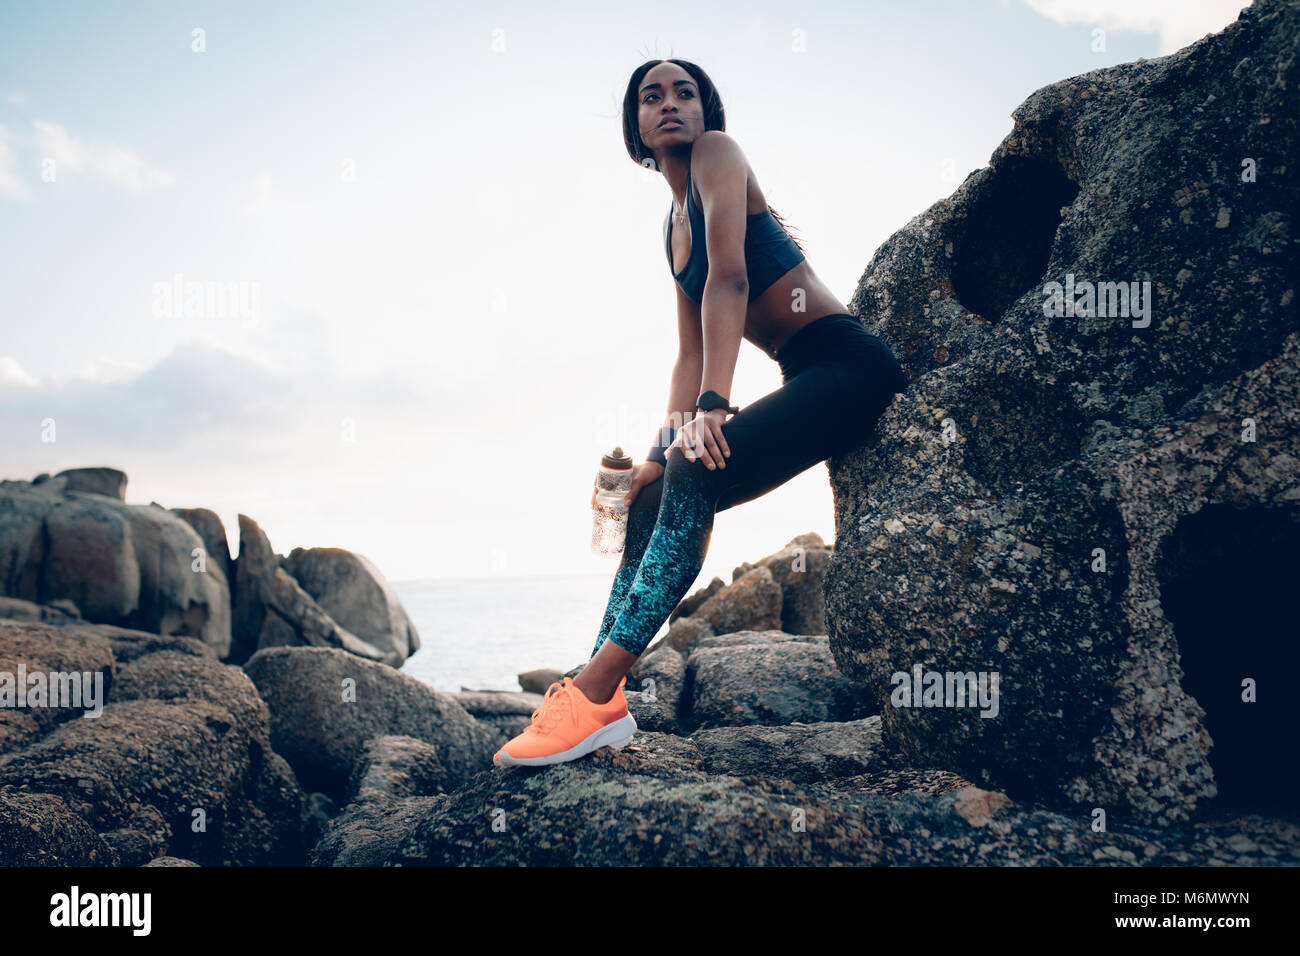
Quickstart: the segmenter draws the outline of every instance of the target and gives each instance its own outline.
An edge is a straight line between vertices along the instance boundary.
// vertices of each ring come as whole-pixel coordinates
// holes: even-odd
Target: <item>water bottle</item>
[[[623,452],[621,446],[616,446],[612,452],[603,456],[596,477],[596,492],[591,545],[592,552],[601,555],[618,555],[623,551],[626,537],[628,507],[623,500],[631,485],[633,460]]]

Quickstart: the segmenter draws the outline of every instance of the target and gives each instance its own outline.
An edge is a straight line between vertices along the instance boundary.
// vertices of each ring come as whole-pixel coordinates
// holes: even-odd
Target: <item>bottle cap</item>
[[[623,452],[621,446],[616,446],[611,453],[604,455],[601,462],[602,467],[617,469],[630,469],[633,464],[632,459]]]

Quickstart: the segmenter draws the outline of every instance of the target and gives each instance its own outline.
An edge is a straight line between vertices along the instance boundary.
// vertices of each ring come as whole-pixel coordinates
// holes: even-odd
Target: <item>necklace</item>
[[[675,206],[674,216],[675,220],[680,223],[685,221],[686,212],[684,204],[678,205],[674,197],[674,208]],[[688,170],[688,175],[686,185],[688,192],[692,187]]]

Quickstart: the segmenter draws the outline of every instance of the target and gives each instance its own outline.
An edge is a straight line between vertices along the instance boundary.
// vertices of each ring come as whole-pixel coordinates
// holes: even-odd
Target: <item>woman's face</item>
[[[651,150],[667,149],[674,146],[691,142],[703,132],[703,111],[698,86],[687,71],[675,63],[665,62],[653,67],[642,79],[639,89],[638,124],[643,142]]]

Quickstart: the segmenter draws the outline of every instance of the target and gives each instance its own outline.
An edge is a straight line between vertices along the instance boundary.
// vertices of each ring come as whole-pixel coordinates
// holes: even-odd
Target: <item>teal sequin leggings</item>
[[[816,464],[862,444],[894,397],[909,383],[890,349],[849,314],[830,314],[805,325],[777,352],[784,385],[741,409],[721,426],[731,452],[725,468],[709,469],[702,461],[686,459],[679,442],[670,449],[664,474],[640,490],[629,510],[625,545],[592,657],[606,639],[639,656],[699,575],[707,552],[715,513],[759,497]]]

